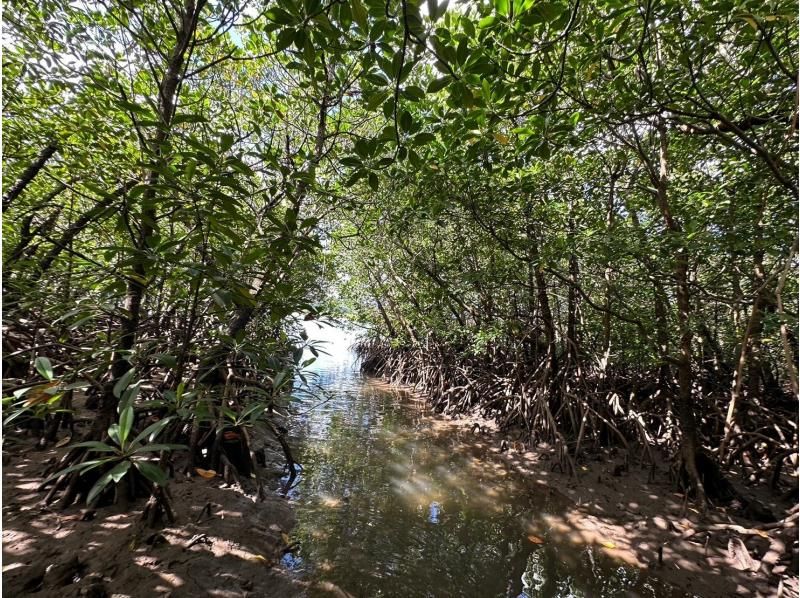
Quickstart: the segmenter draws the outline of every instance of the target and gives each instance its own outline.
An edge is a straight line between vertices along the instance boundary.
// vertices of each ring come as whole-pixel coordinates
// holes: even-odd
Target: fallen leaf
[[[46,402],[53,398],[53,392],[47,392],[50,391],[59,385],[58,381],[51,382],[35,386],[28,393],[24,405],[26,408]]]
[[[602,546],[609,549],[616,549],[617,547],[615,543],[610,541],[603,541],[599,543]]]
[[[288,545],[292,543],[288,534],[284,532],[282,532],[281,535],[283,541],[285,545]]]
[[[248,557],[248,560],[255,562],[258,562],[267,563],[267,560],[264,556],[256,554]]]
[[[539,545],[540,544],[544,544],[545,540],[542,538],[538,536],[532,534],[527,536],[527,538],[531,543]]]
[[[212,470],[207,470],[199,468],[196,467],[195,470],[197,474],[206,479],[210,479],[214,478],[217,474],[216,471]]]
[[[67,436],[55,444],[55,448],[60,448],[65,446],[71,442],[72,438],[71,436]]]
[[[768,533],[766,531],[760,530],[755,530],[756,533],[760,536],[764,538],[768,538],[770,537]]]
[[[760,563],[752,559],[748,550],[741,539],[736,537],[730,537],[728,544],[728,555],[730,560],[735,567],[744,571],[754,571],[759,568]]]

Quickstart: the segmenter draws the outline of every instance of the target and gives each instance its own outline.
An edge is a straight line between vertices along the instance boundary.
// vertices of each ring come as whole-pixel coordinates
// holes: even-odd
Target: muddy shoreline
[[[273,491],[259,497],[255,481],[246,479],[229,486],[218,476],[210,479],[177,475],[169,484],[176,523],[157,529],[149,528],[140,520],[145,501],[138,501],[129,511],[115,505],[90,511],[83,505],[75,505],[63,511],[40,506],[44,494],[36,492],[46,462],[66,449],[36,450],[34,438],[5,438],[3,454],[3,594],[7,596],[60,596],[172,597],[213,596],[228,598],[254,596],[279,597],[302,595],[304,587],[279,565],[294,522],[289,501]],[[283,471],[283,456],[277,443],[267,443],[266,464],[260,475],[267,488],[277,488]]]
[[[710,507],[703,516],[695,503],[687,498],[670,478],[669,465],[656,457],[656,465],[637,465],[637,458],[621,449],[600,449],[587,452],[587,458],[577,464],[577,477],[566,475],[558,464],[557,452],[553,446],[541,445],[532,447],[525,443],[523,430],[500,431],[496,422],[477,415],[457,415],[453,417],[436,416],[459,437],[479,437],[495,455],[535,487],[541,486],[543,491],[556,491],[569,499],[571,505],[562,515],[550,517],[531,529],[535,534],[554,533],[578,547],[593,546],[621,564],[639,568],[683,593],[704,598],[798,596],[798,570],[797,551],[798,529],[796,502],[788,502],[765,487],[746,487],[731,473],[731,480],[742,494],[759,501],[785,522],[769,525],[739,517],[724,507]],[[732,540],[737,545],[740,539],[750,557],[733,555]],[[413,400],[425,403],[425,397],[406,387]]]
[[[46,462],[67,449],[34,450],[34,438],[7,436],[3,450],[3,591],[12,596],[164,596],[285,597],[305,595],[311,586],[281,566],[281,557],[291,546],[294,515],[291,503],[274,491],[259,496],[255,482],[247,479],[229,486],[219,477],[212,478],[177,476],[169,485],[177,523],[161,529],[148,529],[140,519],[144,501],[127,512],[118,506],[89,511],[81,504],[62,511],[41,507],[42,494],[36,492]],[[565,510],[530,524],[532,537],[547,536],[583,548],[590,545],[621,564],[636,567],[673,586],[678,594],[704,597],[797,595],[796,521],[766,531],[753,522],[734,517],[723,509],[711,509],[704,518],[670,481],[666,464],[643,467],[621,450],[597,450],[577,466],[577,478],[559,472],[553,447],[524,445],[518,432],[500,432],[494,422],[472,415],[453,418],[432,415],[435,427],[465,444],[484,446],[489,457],[503,462],[535,492],[556,492],[564,497]],[[278,489],[285,461],[278,444],[263,437],[267,460],[259,475],[266,489]],[[740,488],[784,518],[786,506],[764,489]],[[751,561],[730,554],[732,538],[739,538]],[[424,403],[424,397],[410,393],[406,400]],[[372,380],[392,392],[398,388]],[[325,593],[326,588],[316,584],[314,591]],[[336,596],[339,588],[327,588]]]

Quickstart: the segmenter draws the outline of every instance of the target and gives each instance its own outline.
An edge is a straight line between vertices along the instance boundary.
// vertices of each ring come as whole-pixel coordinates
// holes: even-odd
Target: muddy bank
[[[294,516],[287,500],[273,492],[259,498],[255,485],[247,479],[236,485],[226,485],[219,476],[212,478],[178,476],[169,483],[176,523],[159,529],[149,528],[140,520],[145,501],[139,501],[127,512],[116,506],[89,511],[83,504],[61,511],[40,506],[44,494],[36,492],[46,462],[66,449],[35,451],[33,438],[5,438],[3,456],[3,593],[7,596],[128,596],[133,598],[156,596],[185,597],[201,596],[232,597],[258,596],[281,597],[300,595],[304,587],[278,564],[288,542]],[[277,489],[284,459],[278,446],[269,446],[266,477],[275,482],[269,487]]]
[[[748,488],[735,484],[742,494],[760,501],[781,519],[779,523],[765,524],[735,516],[731,509],[711,507],[703,516],[670,479],[668,464],[657,462],[655,467],[634,465],[634,457],[619,449],[590,451],[577,465],[578,473],[575,477],[561,473],[555,449],[545,445],[531,447],[519,440],[521,432],[501,432],[494,422],[476,416],[462,416],[441,425],[452,427],[453,433],[484,444],[535,487],[540,486],[543,492],[555,490],[570,499],[571,505],[561,514],[531,521],[531,531],[542,536],[546,533],[580,547],[593,546],[622,564],[637,567],[688,595],[704,598],[798,596],[798,526],[796,501],[789,502],[762,487]]]
[[[475,415],[458,415],[452,418],[436,416],[437,428],[469,445],[483,447],[487,455],[508,465],[513,475],[519,475],[533,492],[550,493],[554,491],[567,499],[559,513],[529,518],[529,530],[535,538],[574,545],[577,552],[590,546],[623,565],[633,567],[673,587],[676,595],[721,598],[732,596],[773,597],[798,595],[798,513],[794,497],[776,493],[763,486],[746,485],[737,471],[728,471],[728,476],[740,494],[767,507],[781,521],[767,524],[742,517],[734,507],[710,507],[704,515],[698,511],[698,505],[678,490],[669,465],[654,451],[655,465],[640,465],[641,453],[628,453],[620,448],[586,450],[584,455],[576,464],[576,476],[564,474],[556,448],[543,444],[534,447],[525,442],[526,434],[521,430],[501,431],[495,421]],[[425,406],[426,397],[405,386],[412,399]],[[397,387],[381,381],[387,390]]]
[[[390,553],[404,549],[399,540],[412,526],[401,504],[419,502],[428,533],[441,536],[460,512],[447,493],[468,486],[476,520],[504,503],[498,493],[512,487],[547,499],[529,501],[534,505],[548,504],[544,512],[526,508],[523,498],[513,499],[526,521],[517,539],[515,526],[510,524],[502,543],[529,542],[532,551],[552,550],[568,569],[600,555],[673,587],[638,596],[797,596],[796,518],[773,528],[737,518],[723,509],[712,509],[704,519],[670,481],[666,463],[644,469],[622,450],[588,451],[575,478],[560,472],[554,450],[547,446],[527,447],[517,433],[501,433],[492,422],[471,416],[451,419],[429,414],[420,396],[406,396],[403,401],[420,406],[410,424],[391,409],[342,411],[355,397],[337,388],[340,404],[325,403],[316,410],[330,408],[335,433],[320,424],[327,419],[294,419],[295,432],[307,427],[304,439],[294,438],[295,448],[308,459],[297,490],[307,503],[291,503],[273,492],[259,500],[254,483],[228,486],[219,478],[179,477],[170,483],[177,524],[158,530],[148,529],[139,521],[143,503],[127,514],[114,506],[87,513],[81,505],[63,512],[40,509],[41,494],[36,492],[45,462],[65,449],[34,451],[30,439],[7,439],[4,450],[4,589],[9,595],[120,596],[360,596],[371,596],[346,573],[347,591],[326,577],[347,572],[363,574],[379,560],[378,547]],[[475,537],[450,537],[429,545],[415,532],[412,539],[420,549],[442,547],[438,562],[424,565],[431,576],[435,565],[448,569],[447,574],[464,575],[464,560],[453,547],[474,545]],[[284,459],[277,446],[272,446],[260,475],[277,489]],[[280,562],[286,551],[317,568],[319,576],[289,572]],[[428,581],[401,576],[392,582],[402,595],[417,596]],[[781,518],[787,506],[761,489],[739,488],[743,493],[756,496]],[[470,465],[472,484],[445,467],[459,456]],[[380,467],[351,458],[368,448],[380,456]],[[389,564],[415,566],[406,552],[389,555]],[[380,443],[356,433],[358,429],[383,430]],[[403,445],[427,451],[409,462]],[[397,388],[370,380],[366,384],[396,395]],[[488,566],[497,571],[506,563],[488,560]],[[366,477],[375,477],[369,485],[351,486]],[[419,435],[442,442],[419,443]],[[482,528],[455,525],[464,532]],[[428,483],[446,487],[426,491]],[[353,473],[349,486],[343,471]],[[500,482],[513,476],[514,484]]]

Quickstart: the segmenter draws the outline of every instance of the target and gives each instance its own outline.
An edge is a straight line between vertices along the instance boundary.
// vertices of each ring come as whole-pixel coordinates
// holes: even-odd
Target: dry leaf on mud
[[[199,468],[195,468],[196,473],[205,479],[210,479],[214,478],[217,474],[216,471],[212,470],[207,470]]]
[[[615,543],[611,541],[604,541],[600,542],[600,545],[606,548],[611,549],[616,549],[617,547]]]
[[[54,381],[48,383],[39,385],[34,387],[28,392],[24,405],[26,408],[46,402],[53,398],[53,393],[49,391],[59,385],[59,381]]]
[[[539,536],[533,535],[532,534],[527,536],[527,539],[534,544],[544,544],[545,540]]]
[[[288,534],[284,532],[281,532],[281,536],[284,543],[287,546],[291,544],[291,542],[290,538]]]
[[[60,448],[65,446],[71,442],[72,438],[71,436],[67,436],[55,444],[55,448]]]
[[[731,562],[737,569],[745,571],[756,571],[761,564],[753,560],[746,547],[741,539],[737,537],[731,537],[728,542],[728,555]]]

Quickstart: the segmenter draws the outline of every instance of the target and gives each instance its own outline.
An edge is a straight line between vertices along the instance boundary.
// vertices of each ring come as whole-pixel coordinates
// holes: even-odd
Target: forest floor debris
[[[777,496],[764,487],[749,487],[733,482],[741,493],[767,506],[781,521],[767,524],[741,518],[724,507],[710,507],[704,516],[696,504],[676,489],[676,484],[669,479],[669,464],[657,462],[655,476],[652,467],[628,463],[624,451],[617,449],[598,449],[577,462],[577,477],[558,471],[556,449],[545,445],[532,447],[518,439],[522,432],[501,432],[495,422],[477,416],[461,416],[454,420],[457,434],[478,436],[519,474],[527,477],[533,488],[541,486],[543,491],[556,490],[572,500],[572,506],[562,513],[539,521],[531,520],[530,531],[534,537],[549,536],[581,547],[593,545],[621,564],[637,567],[666,582],[685,594],[705,598],[798,596],[798,523],[797,500],[787,501],[785,496]]]
[[[188,478],[179,475],[168,484],[177,522],[161,529],[149,529],[141,519],[144,500],[128,511],[116,506],[99,508],[92,518],[80,503],[62,511],[41,506],[42,493],[36,492],[46,460],[67,449],[34,450],[35,438],[12,444],[7,442],[4,449],[3,494],[3,593],[8,596],[76,596],[183,597],[210,596],[231,598],[248,596],[285,597],[303,593],[303,585],[280,566],[286,536],[293,524],[292,510],[287,500],[276,493],[268,493],[263,501],[258,501],[256,488],[226,485],[220,476],[209,479],[199,476]],[[275,452],[266,454],[268,471],[273,470],[276,489],[284,457],[275,443]]]

